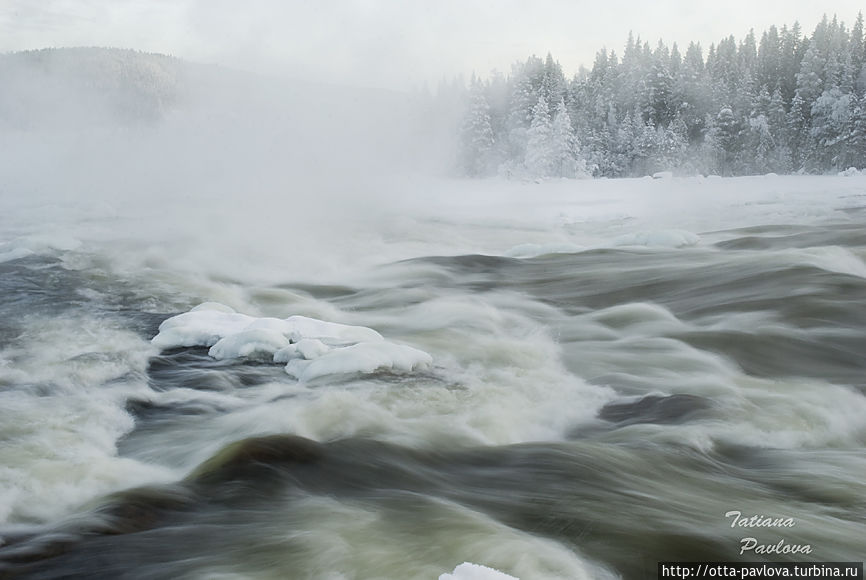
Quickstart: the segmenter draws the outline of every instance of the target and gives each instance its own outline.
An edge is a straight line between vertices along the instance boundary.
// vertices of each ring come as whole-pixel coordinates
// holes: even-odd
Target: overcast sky
[[[811,33],[823,13],[836,14],[851,27],[863,0],[713,0],[658,0],[651,2],[632,0],[417,0],[47,0],[0,0],[0,52],[63,46],[114,46],[168,54],[192,60],[316,80],[401,89],[427,83],[433,86],[441,77],[476,72],[485,76],[494,68],[507,73],[512,62],[551,51],[569,76],[581,65],[591,66],[596,52],[603,46],[621,53],[630,30],[654,46],[660,38],[684,48],[691,39],[702,43],[705,55],[708,45],[731,33],[739,40],[753,27],[757,35],[771,24],[790,24],[799,19],[805,33]]]

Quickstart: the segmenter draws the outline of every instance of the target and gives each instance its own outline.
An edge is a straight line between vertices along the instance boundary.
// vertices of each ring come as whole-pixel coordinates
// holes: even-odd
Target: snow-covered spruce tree
[[[498,166],[505,160],[510,159],[510,147],[507,137],[508,133],[507,124],[508,106],[510,95],[510,86],[504,74],[495,70],[491,74],[490,78],[484,85],[484,93],[489,105],[490,118],[494,141],[494,145],[490,155],[491,159],[491,170],[498,170]]]
[[[609,156],[612,167],[611,175],[628,175],[633,166],[637,154],[636,149],[636,126],[633,119],[632,113],[629,111],[618,126],[616,134],[613,140],[613,148]]]
[[[719,112],[716,118],[716,127],[718,132],[716,137],[720,155],[719,162],[719,168],[722,175],[733,175],[737,169],[737,163],[741,150],[742,127],[740,121],[734,114],[730,107],[724,107]]]
[[[637,124],[635,136],[635,154],[631,171],[635,175],[646,175],[654,173],[659,170],[659,160],[661,148],[661,137],[655,127],[651,123]]]
[[[578,143],[572,128],[570,118],[564,100],[560,100],[555,113],[551,129],[551,142],[553,164],[552,165],[552,175],[558,177],[565,177],[570,178],[587,176],[586,162],[579,155]]]
[[[592,175],[612,177],[646,174],[661,168],[735,175],[760,172],[832,171],[844,164],[859,164],[864,157],[861,116],[866,95],[866,44],[861,16],[850,31],[838,20],[823,19],[809,38],[803,35],[799,25],[771,27],[758,38],[751,32],[739,43],[732,35],[709,47],[705,61],[700,46],[692,42],[683,55],[661,43],[653,51],[648,44],[630,34],[621,60],[613,50],[599,50],[591,71],[581,67],[571,80],[566,81],[551,54],[544,60],[534,56],[512,66],[512,75],[498,79],[498,89],[485,85],[495,143],[493,157],[500,161],[504,174],[542,176],[568,174],[567,165],[557,161],[553,109],[563,100],[579,145],[576,159],[585,158]],[[546,118],[535,114],[542,96],[548,107]],[[550,143],[542,136],[550,130]]]
[[[544,64],[544,71],[539,92],[544,95],[549,105],[565,99],[567,95],[565,78],[563,74],[561,65],[554,59],[551,53],[548,53]]]
[[[726,107],[733,109],[734,104],[738,99],[737,91],[740,83],[740,77],[737,60],[737,49],[736,42],[733,36],[729,36],[718,43],[715,47],[711,46],[707,58],[706,66],[713,97],[713,107],[720,110]]]
[[[816,169],[824,169],[831,168],[836,171],[846,169],[854,160],[850,158],[849,143],[853,128],[852,107],[852,94],[843,94],[840,89],[834,88],[823,93],[814,103],[811,110],[812,124],[810,132],[810,136],[816,146],[814,152],[812,160]]]
[[[490,108],[484,93],[484,88],[480,81],[473,79],[468,105],[462,126],[459,157],[459,163],[465,175],[476,177],[484,176],[492,173],[492,154],[495,141],[491,123]]]
[[[744,128],[743,150],[740,158],[739,168],[741,172],[762,174],[772,170],[773,151],[777,147],[771,131],[769,116],[772,102],[772,98],[764,84],[752,100],[751,112],[746,120]]]
[[[853,88],[855,94],[861,97],[866,93],[866,35],[864,35],[864,24],[862,12],[859,12],[853,28],[850,35],[850,41],[848,51],[851,56],[852,66]]]
[[[781,173],[786,173],[790,172],[792,167],[791,152],[788,140],[787,123],[787,116],[784,105],[781,89],[777,87],[772,95],[767,113],[768,122],[770,130],[775,146],[772,154],[771,171]]]
[[[767,116],[763,113],[757,113],[748,119],[748,127],[745,142],[744,152],[750,157],[743,159],[742,165],[748,169],[750,173],[764,174],[773,170],[773,155],[776,145],[771,133]]]
[[[678,115],[668,124],[667,128],[662,131],[659,161],[659,169],[667,171],[675,171],[687,165],[687,150],[688,146],[687,127],[684,121]]]
[[[710,107],[712,100],[708,85],[708,80],[704,66],[700,44],[690,43],[683,61],[680,75],[675,83],[677,92],[680,96],[678,111],[686,125],[689,142],[698,143],[702,140],[703,134],[706,129],[705,120],[706,114]]]
[[[778,29],[774,26],[770,26],[762,35],[758,48],[758,51],[755,70],[753,72],[754,79],[757,86],[767,87],[768,91],[773,91],[780,87],[780,81],[782,65],[782,41]]]
[[[858,99],[855,95],[852,105],[851,122],[851,128],[849,140],[850,154],[852,160],[851,164],[858,169],[862,169],[866,168],[866,93]]]
[[[809,122],[806,111],[807,106],[804,100],[798,92],[796,92],[792,101],[790,107],[787,117],[787,128],[788,144],[791,149],[792,165],[795,171],[803,170],[805,161],[809,154],[809,150],[810,142],[807,138],[809,127]]]
[[[670,55],[663,43],[660,41],[653,58],[653,62],[648,74],[645,79],[645,90],[642,96],[644,100],[642,107],[644,120],[656,127],[668,125],[676,112],[675,107],[672,102],[674,82],[669,70]]]
[[[815,43],[812,43],[807,50],[801,65],[799,73],[797,75],[797,90],[804,101],[810,103],[814,101],[823,91],[824,85],[823,76],[826,64],[825,60],[822,56]]]
[[[701,173],[712,174],[719,174],[719,160],[721,157],[720,146],[718,140],[718,128],[716,125],[716,118],[712,115],[708,113],[705,118],[704,124],[705,128],[703,139],[700,146],[694,156],[695,165],[701,168]]]
[[[529,176],[535,178],[541,178],[550,176],[554,166],[554,153],[552,145],[552,125],[549,113],[548,104],[543,94],[539,98],[533,110],[533,118],[527,134],[527,145],[524,163]]]
[[[508,111],[504,128],[507,134],[499,137],[507,142],[508,158],[503,165],[512,170],[516,170],[519,165],[522,171],[523,161],[525,157],[527,144],[527,134],[533,118],[533,110],[537,102],[544,76],[544,66],[541,60],[533,55],[524,62],[515,63],[512,67],[512,75],[509,83],[511,87],[508,104]]]
[[[807,40],[803,36],[799,23],[795,22],[790,29],[783,25],[780,33],[782,49],[780,69],[780,87],[785,104],[790,104],[794,97],[796,90],[797,76],[803,56],[807,47]]]

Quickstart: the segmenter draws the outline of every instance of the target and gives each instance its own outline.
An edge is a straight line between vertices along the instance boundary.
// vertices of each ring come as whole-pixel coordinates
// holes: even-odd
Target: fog
[[[262,260],[286,263],[313,270],[327,270],[334,245],[354,245],[359,237],[376,235],[382,219],[399,214],[399,205],[409,200],[405,184],[448,172],[452,158],[453,117],[433,110],[418,97],[391,91],[292,81],[130,51],[94,49],[67,49],[0,56],[0,84],[7,88],[0,99],[0,190],[4,229],[20,237],[86,242],[129,239],[128,260],[141,248],[179,262],[181,268],[214,267],[228,260],[245,260],[264,251]]]
[[[4,0],[0,5],[0,52],[67,46],[111,46],[171,54],[191,61],[217,63],[243,69],[358,86],[390,87],[402,90],[425,84],[433,86],[445,76],[489,73],[492,68],[506,73],[513,62],[552,51],[569,77],[582,66],[591,67],[597,51],[604,47],[620,54],[630,31],[655,46],[659,38],[684,50],[690,41],[700,42],[704,49],[731,34],[740,39],[752,28],[758,33],[771,25],[793,24],[795,20],[809,33],[825,13],[852,24],[863,3],[857,0],[840,0],[818,3],[801,0],[730,1],[725,3],[670,0],[652,3],[651,9],[632,0],[609,1],[602,9],[583,2],[541,0],[531,3],[508,0],[442,0],[432,3],[389,0],[317,2],[258,0],[241,4],[225,0]]]

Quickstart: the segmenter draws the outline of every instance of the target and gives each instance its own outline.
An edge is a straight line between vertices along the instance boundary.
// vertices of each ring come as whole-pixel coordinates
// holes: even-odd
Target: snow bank
[[[266,317],[258,318],[238,313],[225,305],[210,302],[197,306],[190,311],[167,319],[159,326],[159,332],[152,340],[152,344],[161,349],[198,346],[210,347],[208,354],[215,359],[258,358],[285,365],[288,374],[302,381],[338,374],[371,373],[381,370],[408,372],[429,367],[433,362],[429,354],[414,348],[385,341],[381,334],[370,328],[346,325],[299,316],[280,319]]]
[[[495,569],[480,565],[467,562],[465,562],[455,568],[451,574],[447,573],[439,575],[439,580],[518,580],[516,577],[506,574]]]

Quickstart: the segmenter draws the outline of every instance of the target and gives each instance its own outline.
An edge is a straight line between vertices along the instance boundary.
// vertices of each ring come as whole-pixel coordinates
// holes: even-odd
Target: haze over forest
[[[694,41],[686,47],[659,42],[654,47],[630,33],[622,51],[600,50],[591,69],[582,68],[569,80],[554,55],[532,56],[512,65],[510,73],[440,83],[435,94],[349,88],[335,84],[288,81],[131,50],[87,48],[38,50],[0,55],[0,82],[9,89],[0,94],[0,125],[20,138],[23,132],[46,131],[55,134],[86,130],[102,129],[100,146],[112,151],[106,127],[138,128],[136,138],[123,137],[124,148],[149,138],[148,155],[155,150],[156,128],[168,151],[160,155],[169,166],[167,174],[193,176],[195,168],[231,154],[235,168],[255,171],[264,180],[282,174],[284,167],[327,175],[332,166],[357,177],[404,170],[482,177],[497,175],[521,179],[557,177],[629,177],[667,171],[687,175],[701,174],[828,173],[866,166],[866,54],[862,13],[852,26],[826,16],[809,35],[797,23],[750,33],[739,40],[730,35],[705,49]],[[32,151],[18,142],[18,159],[44,157],[50,149]]]
[[[463,120],[461,165],[465,174],[479,176],[497,173],[532,177],[633,176],[661,171],[729,175],[802,172],[819,173],[866,167],[866,59],[862,12],[852,27],[826,16],[809,36],[798,25],[773,27],[759,34],[752,31],[739,41],[731,35],[706,49],[693,42],[684,48],[659,42],[654,48],[630,34],[620,57],[615,51],[600,50],[592,67],[566,80],[561,65],[549,53],[545,59],[533,56],[512,66],[511,74],[471,79],[468,99],[470,103]]]
[[[359,580],[606,580],[656,577],[659,562],[728,562],[745,572],[787,571],[807,554],[842,576],[862,557],[866,525],[866,308],[866,57],[862,18],[821,19],[799,0],[723,4],[670,0],[647,6],[617,0],[591,12],[580,2],[339,0],[335,2],[194,0],[2,0],[0,4],[0,52],[0,98],[0,577],[166,579],[352,578]],[[724,515],[734,510],[796,520],[794,527],[746,530]],[[450,75],[434,90],[395,91],[396,82],[432,77],[447,59]],[[489,56],[508,73],[469,78],[465,68]],[[588,39],[610,41],[588,69],[594,50],[559,50]],[[764,24],[789,18],[796,6],[810,29]],[[682,42],[678,32],[693,31],[703,44]]]

